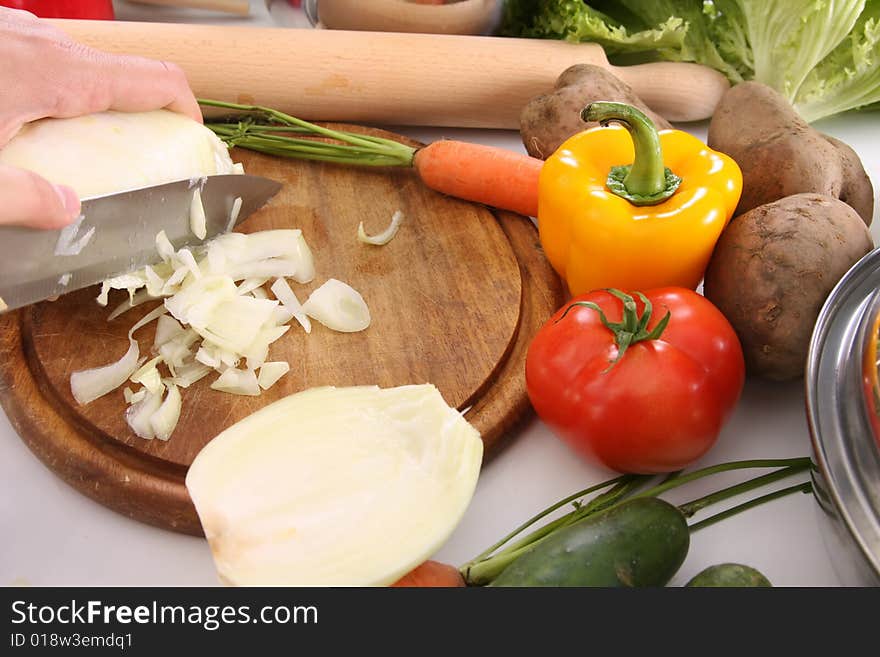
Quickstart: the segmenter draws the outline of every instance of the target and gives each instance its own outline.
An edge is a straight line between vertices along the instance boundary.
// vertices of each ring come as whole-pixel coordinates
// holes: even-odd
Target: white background
[[[0,411],[0,585],[151,585],[218,585],[207,542],[140,524],[99,506],[61,482],[28,451]],[[539,420],[532,418],[510,436],[507,447],[484,468],[472,503],[464,519],[436,558],[458,565],[482,551],[527,518],[565,496],[609,477],[608,473],[583,462],[559,442]],[[817,523],[818,510],[811,496],[798,494],[755,509],[694,534],[688,558],[671,585],[680,585],[707,565],[729,561],[747,563],[763,571],[776,586],[837,586],[833,565],[835,555],[827,554]],[[781,385],[749,381],[736,412],[702,465],[742,459],[807,456],[810,452],[802,382]],[[859,153],[876,189],[880,191],[880,113],[844,115],[815,125],[850,144]],[[516,132],[398,128],[389,128],[427,142],[444,137],[475,141],[523,150]],[[117,19],[212,20],[210,16],[192,11],[182,12],[117,2]],[[670,501],[683,502],[742,479],[742,475],[731,474],[697,482],[667,496]],[[251,23],[270,24],[272,20],[257,0]],[[705,125],[680,126],[705,139]],[[303,16],[286,11],[284,18],[305,27]],[[875,207],[874,242],[880,229]]]

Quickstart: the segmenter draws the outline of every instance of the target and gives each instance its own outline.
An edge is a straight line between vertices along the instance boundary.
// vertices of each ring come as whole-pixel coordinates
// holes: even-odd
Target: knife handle
[[[74,38],[98,49],[172,61],[183,67],[196,96],[241,103],[267,105],[305,119],[410,125],[518,129],[520,111],[531,98],[552,89],[559,74],[574,63],[591,63],[606,67],[627,81],[654,110],[672,121],[690,121],[708,118],[728,85],[722,74],[696,64],[662,63],[612,68],[598,44],[575,44],[552,40],[433,34],[392,33],[357,31],[67,20],[54,20],[55,24]]]

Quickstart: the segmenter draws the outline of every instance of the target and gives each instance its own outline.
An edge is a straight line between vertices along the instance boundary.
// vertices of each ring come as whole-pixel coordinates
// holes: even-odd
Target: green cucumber
[[[709,567],[694,576],[685,586],[690,587],[772,587],[771,583],[762,573],[755,569],[745,565],[733,563],[726,563]]]
[[[554,532],[510,564],[491,582],[489,586],[522,587],[544,586],[567,587],[627,587],[664,586],[679,569],[687,554],[690,538],[686,520],[678,508],[659,498],[646,497],[632,499]]]

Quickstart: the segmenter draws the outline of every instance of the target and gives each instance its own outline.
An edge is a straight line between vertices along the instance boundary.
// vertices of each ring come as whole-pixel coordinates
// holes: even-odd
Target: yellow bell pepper
[[[581,113],[585,121],[599,121],[601,125],[568,138],[545,162],[539,178],[538,221],[540,240],[548,259],[575,296],[599,288],[643,290],[667,286],[698,287],[715,244],[737,206],[742,188],[742,174],[737,164],[727,155],[711,150],[696,137],[679,130],[658,131],[642,112],[622,103],[595,102]]]

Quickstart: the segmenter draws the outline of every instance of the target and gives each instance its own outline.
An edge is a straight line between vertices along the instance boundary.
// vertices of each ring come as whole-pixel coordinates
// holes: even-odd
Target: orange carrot
[[[458,569],[453,566],[434,561],[427,561],[419,566],[392,585],[394,587],[465,587],[465,582]]]
[[[199,104],[249,113],[245,119],[238,115],[222,122],[205,124],[230,146],[237,146],[278,156],[364,166],[413,167],[426,186],[444,194],[533,217],[537,215],[538,182],[543,161],[519,152],[485,145],[451,140],[441,140],[419,148],[389,138],[317,125],[270,108],[200,99]]]
[[[490,146],[452,140],[440,140],[416,151],[413,164],[422,181],[429,187],[444,194],[533,217],[537,215],[538,180],[543,161],[520,153]]]

